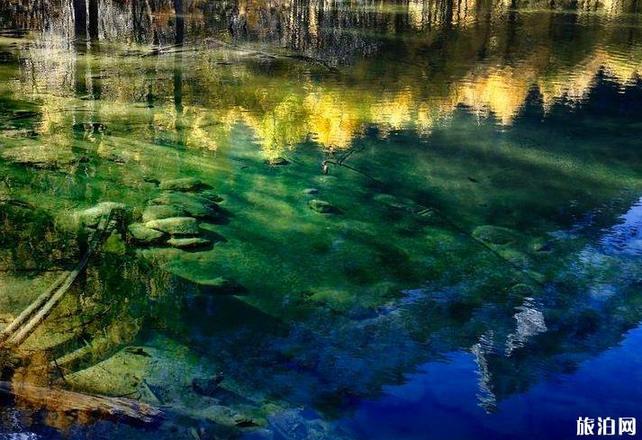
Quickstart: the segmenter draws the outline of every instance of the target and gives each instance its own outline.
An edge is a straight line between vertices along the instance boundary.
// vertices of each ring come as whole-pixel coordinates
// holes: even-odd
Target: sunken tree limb
[[[136,424],[148,424],[160,421],[164,414],[158,409],[146,404],[131,399],[116,397],[97,396],[58,389],[41,387],[23,383],[15,383],[0,381],[0,393],[9,394],[21,403],[38,410],[43,409],[55,413],[78,416],[89,419],[96,418],[120,421]]]

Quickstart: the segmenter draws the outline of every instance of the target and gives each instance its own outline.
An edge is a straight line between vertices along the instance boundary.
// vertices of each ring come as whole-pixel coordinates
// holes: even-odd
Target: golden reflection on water
[[[21,49],[20,77],[9,85],[17,93],[40,102],[42,117],[38,132],[59,144],[64,142],[60,127],[84,120],[110,121],[112,130],[120,122],[148,137],[157,132],[181,131],[175,141],[189,147],[213,150],[228,144],[231,130],[240,123],[251,127],[258,143],[269,156],[279,156],[303,141],[312,140],[325,149],[345,149],[369,127],[376,127],[383,138],[392,132],[409,128],[425,135],[462,105],[482,118],[495,117],[500,124],[509,125],[522,107],[529,92],[535,87],[539,90],[546,110],[561,98],[580,103],[586,96],[598,72],[602,71],[623,87],[639,78],[642,62],[642,50],[637,40],[619,42],[617,36],[621,28],[612,7],[607,14],[600,15],[600,25],[586,30],[587,43],[573,51],[546,36],[547,23],[557,19],[554,13],[524,13],[520,18],[519,32],[509,38],[507,25],[485,25],[486,40],[479,40],[480,31],[457,26],[453,45],[434,48],[435,32],[426,33],[424,40],[409,42],[403,59],[382,67],[371,57],[359,58],[353,67],[340,66],[337,73],[325,72],[322,66],[289,59],[273,58],[240,46],[204,50],[199,47],[175,54],[144,58],[125,56],[126,46],[116,46],[120,56],[113,57],[111,47],[80,53],[68,41],[50,32],[41,33]],[[409,5],[411,28],[417,24],[416,3]],[[426,55],[443,64],[432,69],[426,62]],[[180,75],[181,89],[176,90],[175,74]],[[145,108],[149,96],[155,97],[155,102]],[[481,51],[485,51],[484,58],[472,58]],[[315,36],[313,19],[310,39]],[[177,92],[180,96],[180,106],[176,104]]]
[[[557,13],[523,12],[516,27],[492,20],[506,17],[505,7],[498,5],[488,13],[492,16],[484,23],[474,3],[466,2],[451,12],[455,43],[434,47],[441,34],[432,30],[415,37],[404,48],[404,57],[377,71],[377,77],[372,77],[372,57],[358,58],[353,68],[341,67],[339,73],[319,72],[321,67],[291,60],[276,72],[255,66],[271,62],[250,49],[229,48],[191,51],[157,57],[114,57],[111,48],[80,53],[62,35],[46,30],[21,49],[21,77],[11,85],[15,92],[38,101],[43,112],[39,133],[60,144],[60,128],[69,123],[69,113],[76,122],[88,115],[113,122],[137,120],[142,125],[135,130],[144,132],[182,130],[177,140],[189,147],[214,150],[229,143],[230,132],[239,122],[251,127],[257,140],[268,156],[277,156],[309,138],[325,149],[344,149],[368,127],[376,126],[383,137],[394,131],[410,128],[424,135],[462,104],[481,117],[494,116],[500,124],[510,125],[533,86],[539,89],[546,109],[561,98],[579,102],[585,97],[600,69],[623,87],[640,76],[642,50],[637,39],[618,41],[625,9],[620,3],[611,2],[602,8],[599,17],[582,17],[589,8],[579,8],[579,23],[586,21],[586,43],[572,51],[545,35],[560,17]],[[410,2],[405,10],[392,9],[393,16],[404,15],[410,29],[442,28],[444,16],[432,2]],[[238,17],[252,30],[261,29],[261,5],[251,7],[240,2]],[[335,6],[310,4],[307,14],[312,18],[304,36],[313,42],[318,36],[318,14]],[[383,15],[391,11],[385,4],[355,7]],[[432,69],[425,60],[442,50],[442,65]],[[147,94],[160,98],[148,110],[141,108]],[[169,12],[158,11],[155,26],[164,27]],[[169,75],[178,72],[182,86],[179,92]],[[286,29],[301,33],[300,24],[289,23]],[[188,18],[197,24],[203,17],[193,13]],[[290,11],[293,6],[279,1],[278,7]],[[175,105],[177,92],[181,95],[181,106]],[[127,47],[117,46],[121,55]]]

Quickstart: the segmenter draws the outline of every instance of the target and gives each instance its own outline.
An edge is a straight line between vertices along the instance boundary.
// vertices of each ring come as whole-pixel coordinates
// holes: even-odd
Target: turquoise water
[[[145,438],[400,439],[573,438],[578,417],[637,417],[642,388],[638,351],[641,319],[642,185],[639,132],[642,125],[642,27],[638,3],[581,4],[408,2],[398,3],[108,1],[37,1],[0,4],[0,293],[2,433],[30,438]],[[163,415],[148,422],[79,407],[88,394]],[[43,319],[20,318],[44,291],[59,289],[61,277],[69,282]]]

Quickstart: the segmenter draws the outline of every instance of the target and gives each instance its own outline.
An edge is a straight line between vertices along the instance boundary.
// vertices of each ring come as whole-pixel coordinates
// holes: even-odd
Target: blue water
[[[457,352],[449,354],[446,361],[425,363],[416,373],[409,375],[405,385],[386,387],[382,399],[361,402],[352,416],[341,421],[340,425],[360,438],[375,439],[550,439],[576,438],[576,421],[578,417],[637,417],[638,423],[642,422],[642,410],[639,404],[642,400],[642,326],[627,334],[621,344],[581,364],[576,373],[554,375],[535,385],[526,392],[512,396],[500,402],[495,413],[488,413],[478,405],[479,378],[474,356],[467,352]]]

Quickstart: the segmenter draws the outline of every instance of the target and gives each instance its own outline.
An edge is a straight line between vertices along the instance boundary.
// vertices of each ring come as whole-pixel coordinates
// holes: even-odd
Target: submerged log
[[[163,417],[162,411],[147,404],[126,398],[101,396],[85,394],[59,389],[41,387],[23,383],[15,383],[0,381],[0,393],[9,394],[22,403],[39,410],[44,409],[51,412],[97,419],[106,419],[114,421],[123,421],[136,424],[148,424],[159,422]]]

